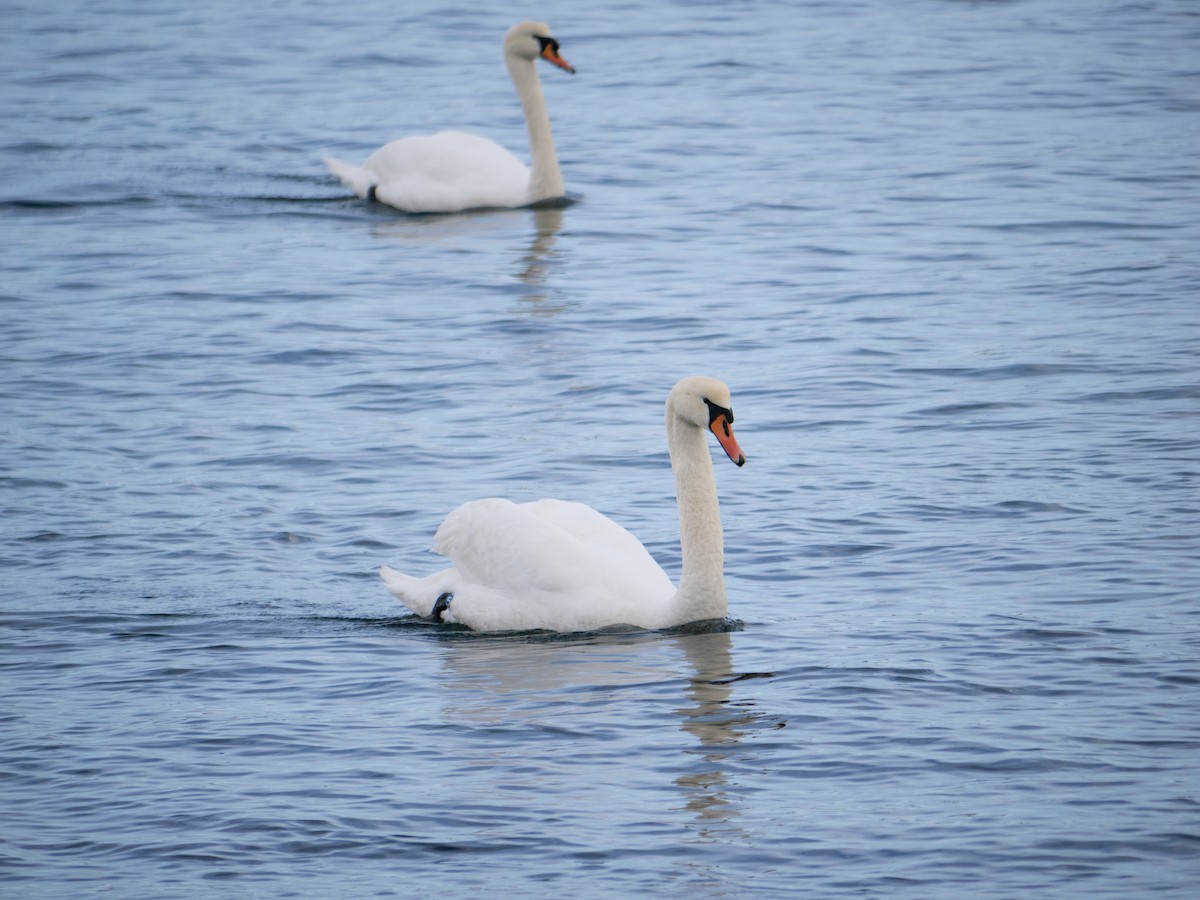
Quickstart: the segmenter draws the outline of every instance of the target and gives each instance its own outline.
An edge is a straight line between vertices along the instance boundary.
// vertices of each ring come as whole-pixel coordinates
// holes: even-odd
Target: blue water
[[[390,138],[449,126],[482,132],[523,154],[526,136],[498,51],[510,4],[246,3],[6,3],[0,71],[0,882],[20,897],[649,896],[864,898],[1192,897],[1200,875],[1200,9],[1192,2],[809,2],[543,5],[527,12],[550,22],[578,76],[541,71],[571,203],[563,208],[411,217],[349,197],[318,163],[322,153],[357,161]],[[660,409],[671,383],[699,372],[730,384],[746,468],[718,463],[732,630],[715,633],[478,636],[407,619],[374,575],[378,564],[431,572],[431,536],[446,511],[478,495],[582,499],[623,523],[677,572],[677,524]]]

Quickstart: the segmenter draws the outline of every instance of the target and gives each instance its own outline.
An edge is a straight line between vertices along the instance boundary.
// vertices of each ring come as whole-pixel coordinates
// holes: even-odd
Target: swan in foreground
[[[551,133],[550,123],[535,63],[538,56],[574,75],[575,70],[559,53],[559,45],[546,24],[527,21],[511,26],[504,39],[505,61],[523,108],[530,141],[531,167],[527,167],[510,152],[489,139],[469,133],[448,131],[399,139],[374,152],[360,168],[331,158],[322,158],[328,168],[350,190],[363,199],[370,198],[407,212],[451,212],[490,207],[519,207],[564,196],[564,188]]]
[[[446,623],[459,623],[477,631],[546,630],[561,632],[589,631],[615,624],[658,629],[727,616],[727,599],[723,575],[723,540],[715,477],[704,433],[710,430],[731,460],[741,467],[746,460],[732,432],[733,415],[728,387],[716,379],[698,376],[683,379],[669,392],[665,411],[667,438],[675,481],[681,531],[682,570],[678,590],[640,542],[625,529],[585,504],[550,499],[518,504],[498,497],[467,502],[448,515],[435,534],[434,551],[449,558],[452,567],[420,579],[383,566],[379,569],[389,591],[416,614]]]

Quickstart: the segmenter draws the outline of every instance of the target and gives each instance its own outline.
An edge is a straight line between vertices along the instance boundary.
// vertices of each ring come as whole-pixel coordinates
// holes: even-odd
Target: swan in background
[[[530,141],[531,167],[527,167],[510,152],[489,139],[469,133],[450,131],[404,138],[389,143],[374,152],[360,168],[328,157],[322,159],[334,176],[359,197],[373,199],[407,212],[451,212],[490,207],[518,207],[564,196],[564,188],[551,133],[550,122],[535,63],[538,56],[574,75],[575,70],[559,53],[559,45],[546,24],[528,21],[511,26],[504,39],[505,61],[523,108]]]
[[[714,471],[704,432],[711,431],[730,459],[740,467],[746,460],[732,432],[733,415],[728,387],[716,379],[698,376],[678,381],[667,398],[665,412],[667,439],[675,480],[681,532],[682,570],[678,589],[636,538],[616,523],[585,504],[549,499],[519,504],[498,497],[467,502],[449,514],[435,533],[434,550],[450,559],[452,567],[423,578],[411,577],[383,565],[379,571],[389,591],[418,615],[467,626],[476,631],[547,630],[562,632],[590,631],[614,624],[659,629],[727,616],[727,598],[723,575],[723,539]]]

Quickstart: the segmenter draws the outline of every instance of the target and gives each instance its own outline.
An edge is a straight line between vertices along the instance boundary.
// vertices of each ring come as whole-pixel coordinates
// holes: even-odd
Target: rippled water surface
[[[527,13],[549,20],[578,76],[542,67],[570,204],[557,208],[411,217],[349,197],[318,163],[322,153],[358,160],[389,138],[451,126],[485,133],[524,154],[524,127],[498,53],[509,4],[64,2],[6,4],[0,91],[0,879],[20,897],[429,896],[1190,897],[1200,879],[1200,493],[1200,10],[1191,2],[947,2],[546,4]],[[408,619],[376,579],[377,565],[432,571],[431,536],[446,511],[478,495],[583,499],[625,524],[675,573],[678,531],[660,407],[672,382],[696,372],[730,383],[747,467],[719,464],[731,620],[727,631],[477,636]]]

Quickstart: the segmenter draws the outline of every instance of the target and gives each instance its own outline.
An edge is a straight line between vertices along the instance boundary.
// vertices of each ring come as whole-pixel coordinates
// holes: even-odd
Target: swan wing
[[[448,515],[435,536],[434,550],[450,559],[462,584],[447,618],[480,630],[547,628],[560,631],[584,630],[615,623],[641,624],[648,610],[664,603],[675,593],[669,578],[631,534],[593,509],[582,504],[551,500],[519,504],[497,497],[466,503]]]
[[[586,544],[609,548],[623,557],[626,564],[643,566],[665,575],[641,542],[626,529],[608,517],[586,504],[555,499],[544,499],[521,505],[527,510]]]
[[[448,131],[430,135],[411,136],[394,141],[374,152],[362,166],[375,187],[375,195],[378,200],[396,208],[416,212],[452,212],[475,208],[520,206],[526,203],[530,175],[528,167],[507,150],[489,139],[468,133]]]

